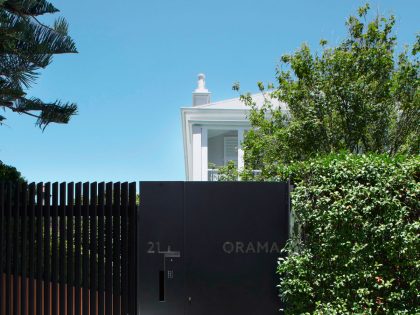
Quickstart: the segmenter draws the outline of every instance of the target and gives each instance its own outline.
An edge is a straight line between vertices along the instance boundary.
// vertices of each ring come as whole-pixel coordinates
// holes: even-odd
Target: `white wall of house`
[[[243,154],[242,145],[244,130],[250,127],[240,127],[217,125],[192,125],[192,145],[191,149],[192,153],[192,172],[187,173],[187,180],[200,181],[208,181],[208,175],[209,165],[214,165],[218,167],[226,166],[228,161],[232,160],[239,168],[243,168]],[[230,151],[228,145],[231,145]],[[232,144],[235,147],[232,149]]]
[[[242,144],[246,130],[251,128],[248,118],[249,108],[242,103],[239,98],[231,99],[213,103],[211,101],[211,94],[205,86],[205,75],[199,74],[197,87],[193,93],[193,106],[181,108],[181,115],[183,135],[186,179],[190,181],[208,181],[208,169],[209,161],[221,167],[226,164],[227,160],[225,156],[225,140],[231,144],[234,141],[232,137],[236,137],[236,145],[235,152],[238,169],[243,169],[244,165]],[[261,94],[257,94],[252,96],[258,107],[263,104],[267,96]],[[284,105],[274,101],[274,106],[285,107]],[[230,155],[232,158],[232,150],[230,150]]]

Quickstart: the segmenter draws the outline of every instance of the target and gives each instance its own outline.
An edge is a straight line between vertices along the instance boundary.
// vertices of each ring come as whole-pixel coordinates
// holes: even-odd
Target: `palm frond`
[[[37,16],[49,13],[55,13],[60,11],[49,2],[44,0],[6,0],[3,5],[7,9],[14,13],[21,15],[33,16]]]
[[[55,31],[63,36],[67,36],[68,34],[68,24],[66,20],[62,17],[61,17],[54,21],[53,29],[55,30]]]
[[[11,83],[22,84],[25,88],[29,88],[35,81],[38,76],[37,70],[39,69],[38,65],[33,63],[14,55],[8,55],[0,55],[0,74],[3,78],[5,80]]]
[[[39,111],[38,119],[37,120],[36,125],[44,129],[48,124],[53,123],[68,123],[71,117],[72,116],[77,114],[77,105],[73,103],[62,103],[61,101],[57,101],[50,103],[45,103],[37,98],[25,99],[27,98],[22,98],[16,101],[15,111],[23,113],[33,111]]]
[[[50,123],[67,123],[73,115],[77,114],[77,106],[73,103],[65,103],[58,101],[46,103],[37,98],[26,98],[25,90],[31,86],[38,76],[38,70],[49,65],[54,54],[77,53],[75,43],[68,35],[68,22],[63,18],[58,18],[52,26],[45,25],[38,20],[36,16],[59,11],[52,4],[45,0],[0,0],[0,109],[10,110],[16,113],[29,115],[37,118],[36,125],[43,129]],[[6,117],[0,116],[0,126]]]
[[[22,35],[22,41],[19,43],[18,48],[22,49],[26,52],[32,52],[33,55],[42,54],[56,54],[73,53],[77,53],[76,45],[75,44],[71,37],[62,34],[52,29],[36,23],[28,19],[25,27],[25,31]]]

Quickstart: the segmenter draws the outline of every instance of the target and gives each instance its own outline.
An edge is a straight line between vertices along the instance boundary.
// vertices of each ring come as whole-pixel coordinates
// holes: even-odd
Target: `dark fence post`
[[[58,309],[58,265],[59,261],[58,256],[58,184],[56,181],[52,186],[52,244],[51,261],[51,265],[52,277],[51,275],[52,283],[52,295],[51,299],[52,309],[52,315],[57,315]]]
[[[83,186],[83,265],[82,269],[83,281],[83,290],[82,288],[83,295],[82,299],[83,307],[83,315],[88,314],[89,310],[89,197],[90,199],[89,192],[89,183],[84,183]]]
[[[36,282],[36,315],[42,315],[42,295],[43,263],[43,204],[43,183],[38,183],[37,186],[37,218],[36,241],[36,254],[37,260],[36,258],[37,265],[36,263],[37,268],[36,269],[37,273]]]
[[[7,186],[7,194],[6,199],[7,197],[6,216],[6,256],[6,304],[5,302],[6,308],[6,315],[11,315],[11,267],[12,237],[12,226],[13,226],[11,218],[12,208],[12,184],[9,182]]]
[[[3,306],[4,308],[3,293],[3,275],[4,271],[3,262],[3,257],[4,249],[3,251],[4,237],[4,201],[5,197],[4,186],[4,182],[0,180],[0,312],[2,315],[4,311]]]
[[[105,189],[105,185],[103,182],[99,184],[98,191],[98,315],[104,315],[105,307],[105,298],[104,294],[105,290],[105,242],[105,224],[104,215]]]
[[[131,315],[136,315],[138,309],[137,302],[138,304],[137,289],[137,274],[138,276],[137,267],[138,269],[137,250],[138,243],[137,240],[137,221],[138,209],[136,203],[136,183],[130,183],[129,188],[129,222],[128,226],[129,230],[128,246],[129,250],[129,264],[128,268],[129,272],[129,301],[130,307],[129,311]]]
[[[13,215],[14,213],[13,220],[14,231],[13,242],[13,265],[14,269],[13,274],[13,314],[18,315],[19,303],[18,305],[19,287],[19,242],[19,233],[20,209],[20,183],[15,183],[12,187],[14,188],[13,209]]]
[[[120,224],[120,213],[121,187],[120,183],[114,183],[114,195],[113,218],[114,223],[113,230],[114,256],[113,259],[113,282],[114,286],[113,305],[113,315],[121,315],[121,285],[120,281],[121,255],[121,244],[120,233],[121,229]]]
[[[27,239],[28,217],[28,213],[27,204],[28,198],[27,183],[22,183],[21,202],[22,206],[21,217],[22,242],[21,255],[21,315],[27,315],[27,265],[28,261],[27,248]]]
[[[74,277],[75,285],[75,315],[80,315],[81,311],[81,293],[80,291],[81,285],[81,236],[82,232],[81,227],[81,183],[76,183],[75,219],[75,261],[74,265],[75,269],[75,279]]]
[[[128,295],[129,291],[128,278],[128,265],[129,267],[128,253],[129,249],[128,248],[128,183],[124,182],[121,187],[121,314],[125,315],[128,314]]]
[[[60,285],[59,296],[60,297],[59,312],[60,315],[65,315],[65,311],[66,309],[65,304],[67,276],[66,271],[66,246],[67,238],[66,227],[66,223],[68,220],[66,216],[66,183],[60,183],[60,202],[59,225],[60,234],[59,253],[59,281]]]
[[[113,234],[112,229],[113,225],[113,221],[112,212],[113,208],[112,204],[113,200],[113,187],[112,183],[107,183],[106,186],[106,262],[105,271],[106,277],[105,281],[106,293],[106,302],[105,311],[106,315],[113,315],[113,282],[112,275],[113,247],[112,240]]]
[[[97,305],[96,306],[97,280],[97,183],[92,183],[91,186],[90,211],[90,249],[91,247],[90,256],[90,314],[96,315],[96,311]]]
[[[74,289],[74,278],[75,280],[74,271],[74,252],[73,248],[74,244],[74,206],[74,182],[68,184],[67,199],[67,210],[68,226],[67,224],[68,231],[67,240],[68,244],[67,249],[67,315],[73,315],[74,297],[73,291]]]
[[[34,298],[35,290],[35,283],[34,279],[35,271],[35,227],[36,223],[35,218],[35,196],[36,186],[34,182],[29,185],[29,206],[28,210],[30,214],[29,215],[29,291],[28,314],[30,315],[34,315],[35,311],[35,302]]]

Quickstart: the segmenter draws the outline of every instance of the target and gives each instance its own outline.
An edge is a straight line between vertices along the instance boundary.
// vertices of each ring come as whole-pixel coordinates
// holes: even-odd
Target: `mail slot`
[[[282,306],[278,296],[276,268],[278,259],[288,237],[289,225],[289,189],[287,183],[221,182],[142,182],[140,188],[141,199],[139,229],[140,244],[139,249],[139,273],[140,315],[176,315],[180,314],[197,315],[224,315],[239,314],[243,315],[278,314]]]

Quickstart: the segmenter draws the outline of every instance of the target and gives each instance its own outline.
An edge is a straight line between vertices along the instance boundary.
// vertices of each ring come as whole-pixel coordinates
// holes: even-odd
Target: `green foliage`
[[[23,180],[22,179],[20,172],[18,172],[16,168],[3,164],[4,163],[0,161],[0,180],[13,181]]]
[[[271,85],[265,87],[261,82],[257,84],[263,94],[286,103],[290,109],[288,114],[282,113],[279,109],[272,106],[268,98],[263,108],[257,108],[250,95],[242,95],[242,100],[252,108],[249,118],[253,128],[246,136],[244,143],[245,164],[247,168],[264,170],[273,167],[280,163],[305,160],[320,154],[326,154],[345,150],[357,154],[370,152],[395,154],[399,153],[418,154],[420,147],[420,91],[419,87],[420,67],[419,55],[420,35],[416,39],[416,43],[399,54],[395,51],[396,37],[393,32],[395,21],[393,16],[387,18],[378,16],[367,22],[369,5],[359,8],[358,16],[351,16],[347,21],[348,36],[336,47],[329,46],[327,40],[321,40],[321,55],[314,53],[305,44],[293,54],[283,56],[276,75],[277,83],[275,87]],[[235,84],[233,90],[239,90],[239,84]]]
[[[0,108],[20,114],[26,114],[37,118],[37,125],[44,129],[50,123],[67,123],[72,115],[76,114],[77,106],[72,103],[63,103],[59,101],[49,102],[44,102],[36,98],[26,98],[26,91],[35,81],[38,76],[38,71],[44,68],[50,64],[54,55],[59,54],[77,52],[74,42],[67,34],[68,25],[65,19],[61,18],[57,19],[51,27],[39,22],[40,15],[59,12],[52,4],[44,0],[0,0]],[[5,117],[0,115],[0,124],[4,123]]]
[[[418,302],[420,283],[418,275],[420,274],[420,209],[420,156],[406,157],[402,156],[334,154],[307,161],[278,166],[276,173],[270,180],[285,180],[290,178],[296,187],[292,194],[294,223],[294,232],[285,249],[288,258],[280,259],[278,269],[281,280],[279,287],[281,298],[286,302],[286,314],[419,314],[420,308]]]
[[[219,167],[218,170],[218,181],[237,181],[238,179],[239,173],[234,161],[228,161],[227,165],[222,167]]]

